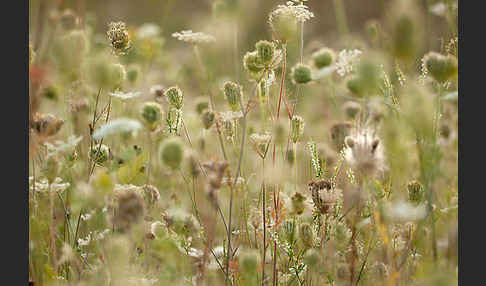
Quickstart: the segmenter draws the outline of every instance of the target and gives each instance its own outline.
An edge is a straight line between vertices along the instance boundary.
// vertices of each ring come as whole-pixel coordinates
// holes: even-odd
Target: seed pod
[[[304,132],[305,122],[303,118],[299,116],[295,115],[294,115],[291,122],[291,134],[293,142],[296,143],[302,136]]]
[[[267,66],[271,64],[274,56],[275,50],[275,44],[271,42],[263,40],[261,40],[255,44],[256,49],[258,56],[263,64]]]
[[[233,111],[237,111],[239,108],[240,100],[242,95],[241,86],[233,82],[228,81],[224,83],[223,88],[223,92],[226,99],[230,107]]]
[[[311,81],[312,79],[312,73],[310,68],[308,65],[302,64],[299,63],[292,68],[291,73],[292,80],[297,84],[305,84]]]
[[[182,161],[184,152],[182,142],[177,138],[174,137],[169,139],[161,145],[160,153],[160,157],[162,161],[165,165],[169,167],[173,170],[179,169]]]
[[[183,98],[184,100],[183,94],[180,88],[176,86],[174,86],[167,89],[164,94],[166,97],[169,103],[169,105],[178,110],[182,109],[183,105]]]
[[[317,51],[312,54],[312,62],[314,66],[318,69],[321,69],[329,66],[333,63],[335,58],[335,54],[334,51],[328,48],[324,47]]]

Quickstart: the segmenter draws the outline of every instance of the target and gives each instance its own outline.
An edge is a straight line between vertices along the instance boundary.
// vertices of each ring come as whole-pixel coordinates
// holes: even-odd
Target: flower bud
[[[302,64],[299,63],[292,68],[291,73],[292,80],[297,84],[305,84],[311,81],[312,79],[312,73],[310,68],[308,65]]]
[[[275,44],[271,42],[263,40],[257,42],[255,46],[257,51],[257,54],[261,61],[265,66],[267,66],[271,64],[274,56],[275,50]]]
[[[160,157],[163,163],[167,166],[174,170],[179,169],[182,161],[184,152],[183,148],[182,143],[178,138],[174,137],[169,139],[161,145],[160,153]]]
[[[321,69],[330,66],[333,62],[335,58],[335,55],[334,51],[330,49],[325,47],[317,51],[312,54],[312,62],[314,66],[318,69]]]
[[[184,97],[182,92],[180,88],[176,86],[174,86],[167,89],[164,94],[166,97],[170,105],[174,108],[179,110],[182,109],[183,105],[183,101]]]
[[[303,118],[299,116],[295,115],[294,115],[291,122],[291,134],[293,142],[296,143],[300,139],[304,132],[305,122]]]
[[[224,83],[223,88],[224,95],[230,107],[233,111],[237,111],[239,108],[240,101],[242,94],[241,86],[233,82],[228,81]]]

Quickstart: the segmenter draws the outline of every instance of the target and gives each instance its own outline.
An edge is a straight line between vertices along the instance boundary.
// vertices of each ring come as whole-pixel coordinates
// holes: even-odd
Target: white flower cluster
[[[106,229],[102,231],[99,231],[89,232],[87,236],[84,238],[78,238],[78,245],[81,246],[87,246],[89,245],[91,241],[100,240],[104,239],[107,234],[111,231],[110,229]]]
[[[269,22],[271,26],[275,18],[282,16],[286,17],[290,16],[295,18],[298,22],[304,22],[308,20],[313,17],[315,17],[313,13],[309,11],[307,6],[301,3],[297,5],[293,1],[289,1],[284,5],[278,5],[276,9],[271,12],[269,16]]]
[[[337,71],[338,74],[343,77],[347,74],[348,74],[354,71],[355,67],[359,60],[359,56],[362,52],[361,50],[355,49],[353,50],[343,50],[339,53],[338,58],[336,63]]]
[[[94,131],[93,136],[94,140],[98,140],[106,136],[119,133],[131,132],[135,132],[139,130],[143,125],[138,121],[133,119],[123,118],[118,118],[107,123],[101,126],[101,127]]]
[[[250,135],[250,140],[254,142],[254,143],[258,145],[262,144],[264,145],[268,144],[271,139],[271,135],[268,133],[261,134],[255,133],[254,133]]]
[[[56,177],[54,181],[50,185],[48,181],[48,180],[44,178],[37,182],[33,182],[33,178],[31,175],[29,178],[30,191],[35,189],[36,192],[42,193],[46,193],[49,191],[56,192],[60,192],[60,193],[67,189],[70,185],[70,183],[68,182],[63,183],[62,178],[58,177]]]
[[[219,115],[222,121],[232,121],[236,119],[244,117],[241,111],[226,111],[224,112],[220,112]]]
[[[66,143],[63,141],[58,140],[54,142],[56,144],[55,145],[48,142],[43,143],[47,149],[47,157],[50,157],[58,153],[73,151],[77,145],[83,138],[83,136],[77,137],[73,135],[71,135]]]
[[[139,92],[127,92],[127,93],[119,91],[114,91],[116,92],[110,92],[109,95],[110,96],[118,98],[122,100],[132,99],[137,97],[141,95],[143,93]]]
[[[172,37],[176,38],[179,40],[193,44],[206,43],[213,42],[216,40],[213,36],[200,32],[192,32],[192,30],[182,30],[184,31],[174,33],[173,32]]]

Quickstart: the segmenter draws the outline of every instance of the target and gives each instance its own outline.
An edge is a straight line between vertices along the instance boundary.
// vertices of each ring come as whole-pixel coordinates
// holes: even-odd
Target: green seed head
[[[311,81],[312,79],[312,73],[310,68],[308,65],[302,64],[299,63],[292,68],[291,72],[291,76],[295,84],[305,84]]]
[[[206,110],[202,113],[201,118],[205,129],[209,129],[213,124],[215,119],[215,115],[213,111],[207,110]]]
[[[182,143],[179,139],[174,137],[169,139],[161,145],[160,156],[161,159],[164,164],[174,170],[180,168],[183,157],[184,152]]]
[[[174,86],[169,88],[165,91],[165,95],[168,101],[170,106],[174,108],[179,110],[182,109],[183,105],[183,94],[180,88],[176,86]]]
[[[424,189],[421,183],[417,181],[413,180],[414,181],[410,181],[407,185],[408,195],[409,195],[409,199],[411,202],[418,203],[422,201],[424,193]]]
[[[302,223],[300,229],[299,234],[300,238],[306,248],[312,248],[313,244],[314,234],[312,228],[312,226],[308,223]]]
[[[120,64],[113,64],[110,69],[111,73],[111,78],[114,85],[117,88],[121,87],[124,81],[126,80],[127,74],[124,66]]]
[[[321,255],[320,255],[319,251],[313,248],[306,250],[304,257],[304,263],[308,265],[310,267],[312,267],[319,264]]]
[[[228,81],[224,83],[223,88],[223,92],[226,99],[230,107],[233,111],[237,111],[239,108],[240,101],[242,94],[241,86],[233,82]]]
[[[335,54],[333,50],[330,49],[325,47],[317,51],[312,54],[312,60],[313,64],[317,69],[321,69],[330,66],[333,62],[335,58]]]
[[[203,98],[201,97],[197,99],[196,106],[196,110],[199,115],[201,115],[205,110],[209,108],[209,103],[206,98]]]
[[[291,200],[292,204],[293,212],[299,215],[303,213],[305,208],[305,204],[304,202],[306,198],[300,192],[296,192],[292,197]]]
[[[258,73],[262,71],[264,67],[262,62],[259,56],[257,51],[252,51],[254,52],[247,52],[244,57],[243,59],[243,63],[244,67],[248,72],[253,73]]]
[[[147,124],[152,125],[158,122],[160,122],[162,115],[162,111],[161,107],[158,103],[154,102],[147,102],[143,105],[141,115],[142,113],[142,118],[144,119]]]
[[[304,132],[305,122],[303,118],[299,116],[295,115],[294,115],[291,122],[291,133],[293,142],[295,143],[300,139]]]
[[[283,229],[286,240],[290,243],[294,241],[295,239],[296,228],[296,224],[294,220],[288,219],[283,222]]]
[[[272,62],[274,55],[275,51],[275,47],[274,43],[268,41],[262,40],[258,42],[257,42],[255,46],[257,51],[257,54],[260,59],[265,66],[268,66]]]
[[[109,156],[109,151],[110,153],[109,147],[103,144],[100,145],[96,144],[91,148],[90,153],[90,159],[98,164],[102,164],[106,162],[108,160]]]
[[[445,56],[434,52],[430,52],[423,59],[426,69],[435,80],[442,83],[456,76],[458,71],[458,64],[457,60],[454,56],[450,55]]]
[[[360,97],[364,95],[365,89],[362,79],[360,77],[354,76],[346,82],[346,85],[349,90],[352,94]]]

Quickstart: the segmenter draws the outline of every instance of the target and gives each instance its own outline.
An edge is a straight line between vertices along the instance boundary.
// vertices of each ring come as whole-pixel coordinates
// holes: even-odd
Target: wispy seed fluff
[[[371,176],[384,169],[384,151],[381,143],[374,130],[367,128],[360,128],[354,131],[350,135],[345,138],[345,145],[344,152],[346,161],[352,166],[354,170],[362,174]]]
[[[173,37],[181,41],[187,42],[193,44],[206,43],[213,42],[216,40],[213,36],[200,32],[192,32],[192,30],[184,30],[180,32],[173,33],[172,36]]]

